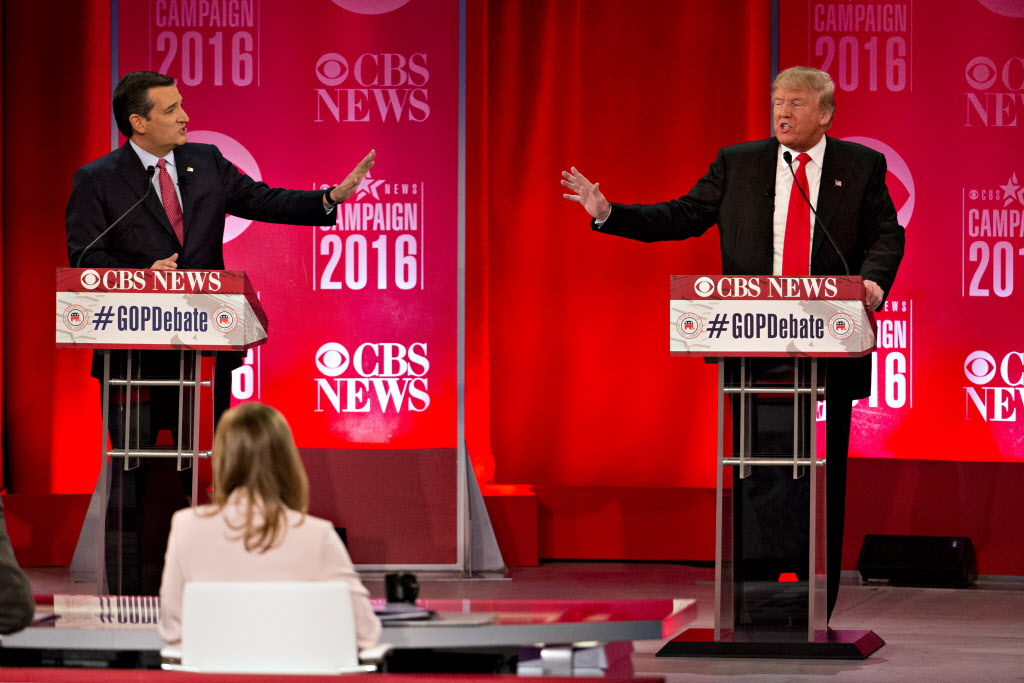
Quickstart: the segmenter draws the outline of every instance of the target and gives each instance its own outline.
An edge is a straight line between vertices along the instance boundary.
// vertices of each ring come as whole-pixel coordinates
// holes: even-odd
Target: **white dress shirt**
[[[775,199],[773,221],[773,275],[781,276],[787,217],[791,193],[794,189],[794,174],[799,168],[798,158],[799,153],[780,144],[778,152],[775,188]],[[826,143],[826,139],[823,135],[818,143],[807,152],[811,158],[806,169],[808,184],[808,197],[816,210]],[[783,157],[787,150],[793,157],[793,172],[791,172]],[[812,228],[810,244],[813,247],[813,234],[815,223],[815,216],[807,206]]]
[[[159,176],[161,172],[157,164],[160,158],[144,150],[133,141],[129,141],[141,161],[144,168],[151,166],[155,167],[155,172],[151,182],[153,183],[156,195],[162,204],[163,200]],[[173,151],[164,157],[166,164],[165,168],[173,184],[176,193],[178,197],[179,207],[183,206],[182,202],[180,189],[178,185],[178,173],[174,163],[174,156]]]

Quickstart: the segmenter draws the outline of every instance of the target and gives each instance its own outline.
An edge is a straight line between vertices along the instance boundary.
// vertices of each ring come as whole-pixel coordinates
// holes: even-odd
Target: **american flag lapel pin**
[[[834,181],[836,187],[842,187],[842,181],[837,179],[837,180]],[[190,171],[192,170],[190,169],[189,169]]]

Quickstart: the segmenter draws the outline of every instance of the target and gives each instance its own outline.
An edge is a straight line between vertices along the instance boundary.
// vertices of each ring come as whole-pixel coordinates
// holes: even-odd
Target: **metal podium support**
[[[776,359],[791,366],[791,382],[783,383],[758,377],[751,362],[762,359],[738,358],[719,363],[716,522],[715,606],[714,629],[690,629],[671,641],[657,654],[662,657],[707,656],[863,659],[885,643],[871,631],[840,631],[827,629],[826,604],[826,457],[818,457],[815,423],[817,401],[824,396],[824,379],[819,373],[818,358]],[[742,542],[734,532],[746,521],[736,518],[737,504],[735,497],[755,468],[775,468],[806,488],[807,566],[803,577],[784,583],[771,577],[749,576],[742,568]],[[757,448],[757,401],[785,399],[791,412],[791,452],[784,455]],[[731,473],[733,486],[727,485]]]
[[[200,393],[214,384],[201,378],[201,355],[206,352],[243,351],[266,342],[268,321],[254,289],[243,271],[156,271],[148,269],[56,269],[56,347],[99,350],[103,355],[101,385],[102,404],[101,473],[90,504],[71,566],[72,579],[97,583],[97,592],[124,593],[137,583],[156,591],[170,517],[174,510],[199,503],[197,462],[211,453],[200,449],[200,416],[213,414]],[[135,561],[128,583],[124,581],[126,559]],[[163,429],[171,434],[170,442],[160,436]]]
[[[102,457],[111,478],[122,476],[116,469],[126,472],[137,469],[142,459],[174,459],[178,473],[191,469],[191,490],[189,500],[194,508],[198,503],[198,458],[211,456],[209,450],[199,451],[199,433],[202,404],[200,388],[212,388],[212,380],[201,380],[201,353],[181,348],[178,352],[178,378],[146,378],[141,366],[142,351],[126,350],[124,373],[122,377],[111,377],[111,353],[103,351],[102,402],[102,423],[108,426],[107,437],[103,439]],[[123,595],[123,570],[127,559],[122,554],[126,548],[138,547],[139,543],[126,542],[124,513],[127,503],[139,505],[143,501],[125,501],[123,488],[117,488],[122,497],[110,506],[111,485],[103,481],[101,507],[104,517],[112,511],[118,517],[113,520],[103,519],[104,538],[100,555],[116,550],[117,562],[100,561],[100,576],[109,594]],[[143,392],[161,390],[177,390],[177,413],[176,428],[172,433],[175,443],[169,448],[143,443],[153,439],[155,434],[144,435]],[[110,577],[107,572],[112,566],[116,575]],[[112,411],[121,413],[112,417]]]
[[[672,276],[670,283],[670,350],[673,355],[718,359],[715,602],[714,628],[688,629],[670,641],[656,654],[661,657],[714,656],[731,657],[864,659],[885,643],[871,631],[838,631],[827,628],[827,591],[826,458],[817,455],[817,404],[825,398],[823,366],[818,358],[854,358],[869,354],[875,343],[873,322],[863,307],[864,286],[860,277]]]
[[[735,466],[739,479],[748,479],[752,467],[791,467],[794,481],[809,474],[808,545],[809,564],[807,569],[808,640],[812,641],[826,629],[825,598],[825,493],[824,480],[826,459],[817,457],[816,430],[810,416],[814,414],[811,410],[824,392],[818,374],[817,358],[791,360],[793,384],[759,384],[748,358],[738,358],[738,382],[726,382],[726,363],[719,364],[718,421],[719,434],[716,507],[716,575],[716,591],[715,640],[737,633],[734,592],[737,588],[735,576],[732,495],[724,486],[725,472]],[[792,457],[770,456],[756,453],[752,447],[754,430],[752,402],[758,397],[767,395],[792,396]],[[732,454],[726,455],[724,447],[726,395],[737,396],[738,434]]]
[[[183,349],[179,353],[179,377],[175,379],[153,379],[133,378],[133,371],[137,371],[139,350],[127,350],[126,376],[121,378],[110,378],[110,352],[103,352],[104,373],[102,378],[103,424],[109,426],[111,387],[115,387],[125,398],[123,416],[123,442],[120,448],[104,445],[103,458],[121,458],[124,470],[131,470],[138,466],[138,458],[175,458],[178,471],[192,468],[192,501],[198,500],[198,478],[196,468],[192,467],[196,458],[211,456],[209,450],[199,451],[199,433],[201,410],[201,396],[199,388],[212,388],[212,380],[201,380],[201,357],[199,352]],[[171,449],[147,448],[138,443],[139,418],[131,409],[133,390],[145,387],[166,387],[178,389],[177,448]],[[189,395],[190,415],[186,410],[186,391]],[[135,446],[130,445],[132,432],[136,433]],[[189,437],[187,441],[184,437],[187,428]]]

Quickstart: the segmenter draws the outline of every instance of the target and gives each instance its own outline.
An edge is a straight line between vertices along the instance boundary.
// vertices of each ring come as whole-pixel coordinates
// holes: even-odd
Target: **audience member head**
[[[285,533],[287,508],[306,514],[308,507],[308,481],[290,429],[285,419],[277,410],[258,402],[248,402],[225,412],[218,423],[214,439],[213,458],[214,502],[218,510],[223,508],[235,491],[246,498],[246,515],[242,536],[246,550],[264,552],[274,545],[280,534]]]

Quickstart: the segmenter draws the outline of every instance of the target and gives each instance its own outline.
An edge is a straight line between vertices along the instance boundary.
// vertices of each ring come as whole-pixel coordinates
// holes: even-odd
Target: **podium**
[[[228,350],[243,351],[266,342],[268,321],[251,284],[243,271],[224,271],[58,268],[56,276],[56,345],[60,348],[87,348],[97,350],[92,371],[100,380],[103,431],[101,437],[101,471],[72,563],[72,578],[97,582],[98,591],[117,595],[141,593],[143,554],[161,564],[169,517],[180,501],[195,506],[198,501],[198,460],[210,457],[210,450],[200,450],[200,418],[213,410],[201,400],[202,389],[212,390],[212,380],[201,379],[201,354]],[[150,470],[169,470],[167,463],[172,462],[178,478],[155,475]],[[159,576],[147,576],[148,583],[159,585]],[[170,508],[159,512],[151,509],[168,502]]]
[[[670,284],[670,351],[673,356],[701,356],[718,363],[715,598],[714,629],[687,629],[657,652],[660,657],[697,656],[864,659],[885,643],[871,631],[838,631],[827,628],[826,603],[826,488],[827,458],[818,452],[819,401],[826,399],[823,358],[860,358],[875,347],[874,319],[863,308],[864,285],[860,277],[671,276]]]

